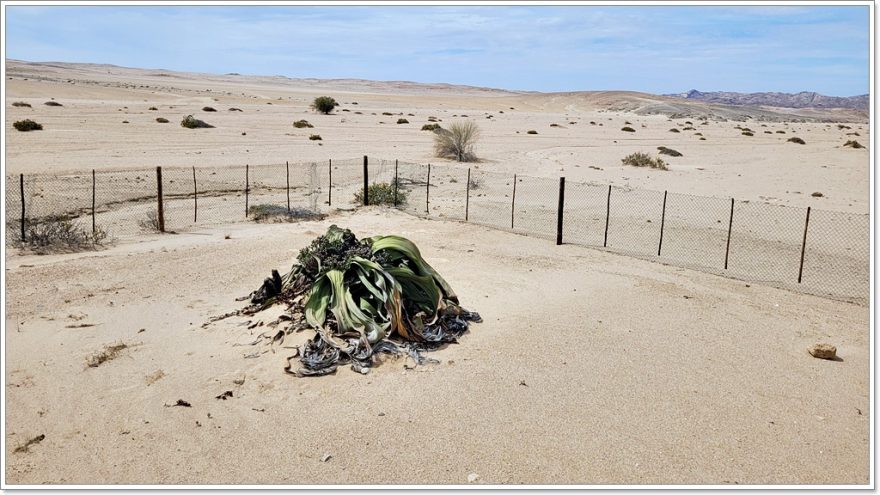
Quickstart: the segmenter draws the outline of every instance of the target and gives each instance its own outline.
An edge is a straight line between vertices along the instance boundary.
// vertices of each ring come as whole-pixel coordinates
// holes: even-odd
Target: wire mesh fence
[[[366,193],[371,204],[378,202],[421,217],[461,221],[537,237],[596,248],[731,277],[865,304],[869,298],[870,217],[865,215],[787,207],[737,200],[573,182],[552,178],[499,173],[456,164],[433,165],[391,160],[359,158],[355,159],[234,166],[121,170],[65,174],[32,174],[6,177],[6,244],[15,245],[32,227],[60,221],[70,222],[87,231],[94,228],[118,239],[163,230],[182,232],[209,225],[251,221],[258,210],[324,212],[334,209],[353,209],[363,204]]]

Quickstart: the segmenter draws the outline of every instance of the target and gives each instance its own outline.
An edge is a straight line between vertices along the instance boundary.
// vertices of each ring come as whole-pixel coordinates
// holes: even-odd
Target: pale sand
[[[44,256],[7,254],[6,335],[6,482],[16,483],[465,483],[472,472],[484,483],[867,483],[869,474],[869,308],[731,280],[697,272],[459,223],[421,220],[395,211],[373,209],[334,215],[320,223],[213,227],[173,236],[139,238],[98,253]],[[602,111],[605,97],[518,95],[471,89],[413,87],[403,84],[301,82],[296,88],[269,77],[237,83],[235,75],[205,79],[183,75],[148,76],[141,71],[87,67],[78,69],[26,68],[65,82],[6,80],[7,173],[181,165],[216,166],[370,156],[432,163],[430,133],[418,131],[430,114],[450,123],[453,114],[475,116],[485,133],[477,148],[486,169],[718,196],[865,213],[868,209],[868,152],[838,148],[853,130],[869,145],[866,122],[841,131],[834,124],[766,124],[770,130],[789,128],[786,135],[764,135],[760,122],[696,125],[708,141],[666,130],[690,120]],[[363,377],[346,368],[330,378],[298,379],[282,373],[287,348],[249,360],[251,333],[243,319],[233,319],[202,329],[207,318],[241,307],[234,299],[255,289],[272,268],[287,270],[297,251],[333,222],[355,229],[359,235],[394,233],[412,238],[458,292],[465,306],[485,316],[460,343],[433,354],[442,363],[405,372],[402,361],[390,361]],[[683,152],[667,173],[620,167],[619,158],[632,151],[651,151],[661,144]],[[306,110],[308,101],[326,91],[351,111],[323,117]],[[120,341],[133,346],[95,369],[85,365],[90,354]],[[806,352],[816,341],[836,344],[842,362],[816,360]],[[178,127],[181,116],[192,112],[218,128],[192,131]],[[11,131],[11,122],[26,116],[45,124],[46,131],[27,133]],[[417,114],[404,126],[382,111]],[[42,433],[46,438],[22,454],[13,450]],[[81,81],[112,85],[163,85],[163,89],[106,87]],[[290,122],[305,117],[315,129],[294,129]],[[794,133],[808,141],[805,147],[783,142]],[[756,130],[754,138],[740,136],[736,124]],[[191,401],[193,408],[163,407],[180,399]],[[627,119],[638,130],[634,135],[619,131]],[[323,135],[322,147],[306,138],[311,132]],[[11,107],[13,101],[30,101],[32,109]],[[225,401],[213,398],[229,389],[235,396]],[[65,107],[41,105],[52,96]]]
[[[740,282],[696,272],[459,223],[423,220],[385,209],[368,209],[316,223],[232,226],[126,244],[95,254],[11,257],[7,267],[6,401],[7,483],[442,483],[465,484],[470,473],[479,474],[479,483],[787,483],[866,484],[869,480],[869,359],[868,308]],[[253,339],[244,319],[233,318],[201,329],[208,317],[241,307],[233,300],[257,287],[272,268],[287,269],[296,252],[332,222],[353,227],[361,236],[393,232],[414,239],[428,260],[450,281],[466,307],[480,312],[485,320],[456,344],[433,354],[441,363],[406,372],[403,361],[388,361],[364,377],[344,367],[334,376],[300,380],[281,371],[289,348],[248,360],[243,356],[266,347],[233,346]],[[121,342],[134,346],[96,368],[87,368],[86,357],[106,345]],[[841,362],[811,358],[806,348],[819,341],[836,344]],[[12,450],[41,433],[46,438],[23,454]],[[193,408],[163,407],[180,399],[191,402]],[[229,389],[235,397],[224,401],[213,398]],[[305,333],[285,343],[300,343]]]
[[[466,116],[479,124],[483,133],[475,151],[484,161],[476,166],[484,170],[552,177],[565,176],[568,180],[600,183],[859,213],[869,212],[869,149],[854,150],[840,147],[849,138],[870,146],[866,119],[847,123],[852,129],[840,129],[833,123],[713,122],[703,126],[694,117],[677,119],[609,110],[619,108],[654,108],[658,98],[635,93],[615,92],[541,95],[437,86],[414,86],[402,83],[333,82],[235,76],[213,76],[96,66],[57,67],[24,65],[7,60],[6,101],[7,173],[166,166],[203,166],[259,164],[357,158],[364,155],[434,164],[444,162],[432,156],[432,134],[420,129],[431,115],[443,120],[442,126]],[[666,158],[672,170],[664,172],[622,166],[619,159],[636,150],[655,154],[658,146],[672,147],[685,156]],[[316,115],[307,105],[320,94],[332,95],[342,104],[333,115]],[[13,131],[10,124],[25,117],[44,123],[45,131],[24,133]],[[182,117],[191,113],[217,128],[190,130],[178,126]],[[316,126],[312,129],[295,129],[291,123],[305,118]],[[689,119],[696,130],[671,133],[669,128],[684,128]],[[846,117],[852,114],[826,111],[811,114]],[[754,137],[743,136],[736,125],[754,130]],[[34,108],[11,107],[14,101],[28,101]],[[806,145],[785,142],[791,136],[802,137]],[[43,106],[51,97],[65,106]],[[628,120],[636,133],[620,131]],[[309,141],[309,134],[321,134],[323,141]],[[157,116],[169,119],[168,125],[155,122]],[[217,109],[216,113],[200,111],[206,105]],[[409,124],[396,125],[397,118],[408,118]],[[812,192],[823,192],[823,198],[810,197]],[[229,112],[229,107],[241,108],[244,112]],[[525,134],[534,128],[539,135]]]

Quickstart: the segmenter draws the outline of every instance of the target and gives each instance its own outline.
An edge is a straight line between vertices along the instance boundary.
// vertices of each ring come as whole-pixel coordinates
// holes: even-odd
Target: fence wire
[[[562,213],[562,242],[592,247],[745,280],[866,304],[869,296],[870,216],[810,209],[808,222],[806,209],[719,198],[566,181],[561,213],[559,179],[497,173],[478,166],[450,164],[433,165],[371,158],[367,160],[367,186],[377,192],[393,190],[390,206],[421,217],[470,222],[488,227],[556,240],[558,215]],[[183,232],[210,225],[252,221],[254,209],[266,206],[320,212],[356,208],[364,202],[364,157],[355,159],[217,167],[162,167],[162,193],[165,231]],[[60,174],[31,174],[5,177],[5,230],[8,246],[20,242],[23,204],[25,230],[47,222],[68,221],[84,229],[96,227],[117,240],[158,231],[158,185],[156,168]]]

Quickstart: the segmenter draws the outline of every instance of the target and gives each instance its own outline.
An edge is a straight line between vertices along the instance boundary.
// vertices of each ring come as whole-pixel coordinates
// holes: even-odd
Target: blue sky
[[[6,57],[25,60],[106,63],[124,66],[205,72],[328,78],[353,78],[451,83],[536,91],[623,90],[669,93],[695,88],[706,91],[816,91],[827,95],[848,96],[869,92],[869,8],[865,6],[530,6],[340,6],[318,7],[296,6],[153,7],[95,6],[6,6]]]

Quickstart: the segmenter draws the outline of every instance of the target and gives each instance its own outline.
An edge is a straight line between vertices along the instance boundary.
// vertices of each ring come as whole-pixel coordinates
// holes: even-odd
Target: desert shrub
[[[840,124],[837,125],[837,126],[839,130],[847,129],[851,129],[851,127],[846,125]]]
[[[334,108],[340,105],[332,97],[326,96],[320,96],[315,98],[311,106],[312,109],[319,112],[324,114],[328,114],[332,112]]]
[[[792,137],[788,139],[787,142],[792,142],[797,144],[801,144],[801,145],[805,144],[805,141],[802,139],[798,137]]]
[[[434,140],[435,140],[434,147],[435,155],[439,157],[446,158],[455,159],[461,162],[470,162],[477,161],[477,157],[473,150],[474,146],[480,135],[480,130],[476,123],[472,121],[452,123],[448,129],[440,129],[435,131]]]
[[[857,132],[853,132],[851,133],[846,133],[846,135],[851,136],[859,136],[861,135]]]
[[[123,120],[122,122],[123,124],[127,124],[130,122],[127,120]]]
[[[560,125],[555,123],[551,123],[550,126],[551,127],[561,127]]]
[[[669,128],[669,132],[678,133],[680,133],[679,129],[675,128],[671,128],[670,130]]]
[[[301,220],[322,220],[325,216],[317,212],[305,208],[297,207],[292,207],[289,209],[285,206],[270,204],[251,205],[248,210],[248,214],[252,220],[256,222],[267,223],[289,222]]]
[[[813,197],[824,197],[824,194],[820,192],[814,192],[810,195]]]
[[[661,146],[657,148],[659,150],[659,154],[667,155],[675,157],[678,157],[683,156],[681,153],[676,150],[662,146]]]
[[[845,144],[844,142],[844,147],[850,147],[854,149],[860,149],[865,147],[857,141],[853,140],[847,140]]]
[[[421,130],[424,131],[435,131],[443,128],[438,124],[426,124],[422,126]]]
[[[777,130],[776,133],[779,134],[786,134],[786,131],[782,130]]]
[[[244,111],[238,108],[232,107],[227,110],[232,111],[242,112]]]
[[[17,130],[21,132],[26,132],[34,130],[43,130],[42,125],[30,119],[26,119],[21,121],[17,121],[13,123],[13,127]]]
[[[748,136],[750,137],[755,135],[752,132],[748,131],[743,131],[742,134],[744,136]]]
[[[30,108],[32,107],[29,103],[23,102],[17,101],[19,102],[14,102],[13,101],[12,106],[17,107],[26,107]]]
[[[769,130],[765,130],[764,133],[767,134],[773,134],[773,132]]]
[[[293,122],[293,126],[296,128],[311,128],[315,127],[306,120],[300,120],[298,121]]]
[[[696,130],[695,128],[691,126],[687,126],[682,129],[686,131],[691,131]]]
[[[702,136],[704,135],[700,132],[696,132],[695,134],[694,132],[694,136]]]
[[[148,110],[153,111],[157,111],[158,109],[157,107],[153,106],[152,106],[148,108]]]
[[[625,125],[632,125],[632,123],[628,121],[625,121]]]
[[[215,127],[201,120],[194,118],[191,114],[182,119],[181,126],[189,129],[204,128],[212,128]]]
[[[707,139],[704,137],[700,137],[699,140],[704,141]]]
[[[395,192],[394,184],[384,183],[375,183],[368,186],[368,197],[369,205],[379,205],[394,206],[395,202],[394,196]],[[396,205],[405,205],[407,201],[407,193],[400,186],[398,181],[397,198]],[[363,204],[363,190],[359,189],[354,196],[354,202],[358,204]]]
[[[635,129],[634,129],[631,127],[625,126],[627,127],[624,127],[620,130],[627,132],[636,132]]]
[[[41,254],[81,251],[95,249],[109,241],[109,237],[105,230],[97,227],[93,233],[91,228],[84,228],[72,219],[60,216],[51,216],[27,225],[25,231],[25,240],[18,239],[19,245],[36,253]]]
[[[535,130],[530,130],[526,132],[528,133],[526,134],[536,135],[539,133]]]
[[[429,116],[427,120],[429,121],[427,122],[437,122],[437,118],[432,116]]]
[[[202,111],[207,112],[217,112],[215,111],[217,110],[212,107],[207,106],[202,108]]]
[[[56,107],[60,107],[64,106],[60,103],[55,101],[48,101],[44,103],[45,104],[43,105]]]
[[[137,223],[141,230],[148,232],[153,232],[157,233],[161,232],[158,217],[156,211],[151,210],[146,213],[145,217],[138,220]]]
[[[169,123],[169,120],[165,118],[161,117],[154,119],[159,123]]]
[[[309,140],[315,141],[319,141],[322,140],[322,136],[313,134],[309,136]]]
[[[399,118],[396,123],[399,124],[409,124],[409,122],[408,120],[404,118]]]
[[[635,152],[625,157],[621,160],[623,164],[638,167],[648,167],[663,170],[668,170],[668,166],[662,159],[653,157],[645,153],[639,152]]]

